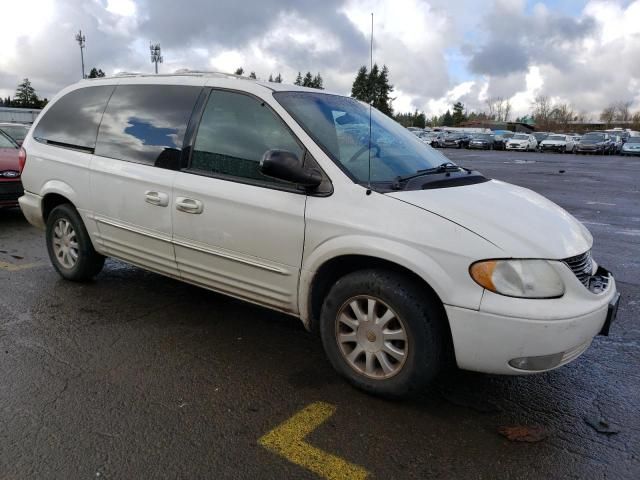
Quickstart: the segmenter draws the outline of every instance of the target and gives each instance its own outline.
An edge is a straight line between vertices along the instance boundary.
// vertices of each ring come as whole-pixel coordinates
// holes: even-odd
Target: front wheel
[[[85,281],[91,279],[101,271],[104,265],[105,257],[97,253],[93,247],[90,237],[77,210],[71,204],[63,204],[54,208],[47,219],[46,232],[47,251],[54,267],[63,278],[74,281]]]
[[[440,301],[424,288],[395,272],[383,270],[364,270],[349,274],[337,281],[328,294],[323,304],[320,321],[320,330],[324,349],[334,368],[353,385],[369,393],[387,397],[401,397],[425,387],[432,381],[445,365],[448,348],[446,322]]]

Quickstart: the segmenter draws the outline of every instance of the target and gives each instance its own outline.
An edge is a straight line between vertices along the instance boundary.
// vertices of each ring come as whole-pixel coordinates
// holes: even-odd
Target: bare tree
[[[510,101],[505,99],[501,97],[491,97],[486,100],[486,104],[488,109],[488,117],[493,120],[503,122],[507,122],[511,112],[511,106]]]
[[[571,121],[573,121],[576,115],[575,114],[572,107],[568,103],[565,103],[554,106],[551,112],[550,119],[551,120],[550,125],[554,130],[561,128],[565,130],[567,129]]]
[[[552,111],[552,105],[551,101],[548,96],[544,95],[538,95],[534,100],[532,104],[533,116],[535,122],[537,127],[547,130],[549,130]]]
[[[615,116],[615,120],[625,122],[632,120],[632,115],[630,109],[633,102],[631,101],[620,101],[615,104],[616,111]]]
[[[604,109],[603,110],[600,115],[600,120],[604,122],[604,123],[608,125],[612,124],[616,116],[617,108],[616,104],[611,104]]]

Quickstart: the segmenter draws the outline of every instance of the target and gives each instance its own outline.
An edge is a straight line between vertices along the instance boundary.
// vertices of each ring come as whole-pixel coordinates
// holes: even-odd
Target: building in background
[[[0,122],[7,122],[16,123],[31,124],[34,122],[41,110],[37,109],[14,108],[8,107],[0,107]]]

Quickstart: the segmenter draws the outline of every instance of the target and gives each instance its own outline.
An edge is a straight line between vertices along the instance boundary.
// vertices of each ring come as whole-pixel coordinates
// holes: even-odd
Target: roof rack
[[[255,80],[251,78],[225,72],[200,70],[182,69],[178,69],[172,73],[156,74],[152,73],[130,72],[121,71],[106,77],[86,78],[86,80],[98,80],[104,78],[138,77],[155,77],[178,76],[205,76],[223,78],[232,78],[244,80]]]

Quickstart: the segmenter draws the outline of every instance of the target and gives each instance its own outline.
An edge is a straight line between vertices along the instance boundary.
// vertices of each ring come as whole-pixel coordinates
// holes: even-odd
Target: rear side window
[[[212,90],[199,127],[192,155],[191,168],[208,173],[234,177],[259,183],[276,184],[287,183],[264,175],[259,170],[259,164],[265,152],[270,149],[286,150],[294,153],[302,160],[303,150],[286,126],[264,102],[245,94]]]
[[[73,148],[79,148],[85,150],[93,150],[96,145],[96,140],[99,124],[109,98],[115,87],[111,86],[96,86],[73,90],[54,103],[39,121],[32,135],[38,140]]]
[[[100,126],[95,154],[103,156],[128,161],[147,164],[167,168],[174,168],[179,162],[186,128],[199,94],[203,88],[194,86],[156,85],[122,85],[117,87],[110,100]]]

